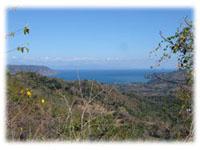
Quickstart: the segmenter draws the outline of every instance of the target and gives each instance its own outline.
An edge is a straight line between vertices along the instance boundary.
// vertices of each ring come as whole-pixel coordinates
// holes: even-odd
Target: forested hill
[[[51,75],[56,73],[56,71],[52,69],[50,69],[50,68],[46,66],[34,65],[8,65],[7,67],[8,71],[12,74],[14,74],[18,72],[34,72],[41,75]]]
[[[151,74],[149,78],[150,78],[149,84],[150,83],[159,83],[164,82],[173,83],[177,83],[186,84],[187,76],[187,75],[186,71],[181,70],[177,70],[175,71],[164,73],[155,73]]]
[[[192,90],[192,87],[188,86],[187,83],[187,74],[185,71],[177,70],[179,71],[175,71],[164,73],[154,73],[148,76],[148,77],[150,80],[146,83],[132,83],[125,85],[117,85],[118,89],[120,89],[120,91],[127,94],[131,94],[133,93],[138,95],[142,97],[145,96],[162,96],[171,95],[172,96],[176,95],[176,90],[179,84],[183,85],[189,89]]]

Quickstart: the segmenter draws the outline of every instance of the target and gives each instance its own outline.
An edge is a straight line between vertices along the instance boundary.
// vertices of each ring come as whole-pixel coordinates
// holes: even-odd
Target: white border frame
[[[200,97],[199,87],[200,83],[200,76],[198,66],[200,66],[200,61],[197,59],[200,58],[200,33],[199,29],[200,21],[200,1],[198,0],[73,0],[69,1],[65,0],[4,0],[6,1],[0,0],[0,20],[1,24],[0,29],[0,77],[1,84],[0,91],[0,131],[0,135],[1,149],[7,149],[11,148],[20,149],[24,148],[33,149],[39,148],[43,149],[46,148],[51,149],[55,149],[66,148],[65,146],[69,146],[67,148],[77,148],[84,149],[82,148],[93,149],[122,149],[126,148],[131,149],[139,148],[146,149],[150,148],[150,146],[154,149],[158,149],[160,150],[161,146],[165,149],[169,149],[174,148],[174,149],[181,148],[181,150],[186,149],[192,149],[190,148],[198,149],[200,146],[200,142],[199,138],[200,132],[199,127],[200,123],[200,119],[197,117],[200,116],[199,110],[200,108],[199,96]],[[89,8],[129,8],[127,7],[136,8],[186,8],[188,7],[193,8],[194,12],[195,22],[195,59],[195,67],[196,65],[195,74],[195,87],[194,91],[195,107],[195,133],[194,142],[189,143],[177,142],[168,143],[164,142],[136,142],[114,143],[90,143],[62,142],[58,142],[30,143],[31,142],[23,143],[7,143],[5,135],[5,124],[6,120],[5,113],[6,112],[5,108],[6,104],[5,97],[6,88],[5,77],[5,53],[6,43],[5,39],[6,31],[6,9],[10,7],[41,8],[65,8],[69,7],[76,8],[84,7]]]

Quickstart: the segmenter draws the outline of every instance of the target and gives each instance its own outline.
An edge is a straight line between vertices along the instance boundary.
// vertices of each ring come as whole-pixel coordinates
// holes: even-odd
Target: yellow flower
[[[32,95],[31,91],[27,91],[26,94],[28,97],[31,97]]]
[[[44,98],[43,100],[42,98],[41,103],[44,104],[45,102]]]
[[[23,94],[24,92],[23,88],[20,92],[20,94]]]

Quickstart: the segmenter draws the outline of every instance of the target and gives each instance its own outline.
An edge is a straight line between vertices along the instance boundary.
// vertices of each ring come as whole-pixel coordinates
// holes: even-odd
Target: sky
[[[17,32],[14,38],[7,38],[7,51],[11,50],[25,43],[29,43],[30,53],[20,53],[16,51],[8,52],[7,55],[7,63],[10,64],[44,65],[56,69],[143,69],[147,69],[156,62],[158,58],[154,57],[149,57],[149,53],[155,48],[161,39],[159,33],[161,30],[164,35],[172,35],[183,21],[186,16],[189,18],[193,19],[192,10],[188,8],[182,9],[141,9],[137,8],[115,9],[93,9],[89,8],[81,9],[76,8],[66,9],[23,9],[17,8],[16,10],[10,9],[7,10],[7,33],[17,31],[26,25],[30,26],[30,33],[28,36],[24,36],[21,32]],[[160,68],[167,69],[176,68],[176,57],[173,57],[172,59],[162,64]]]

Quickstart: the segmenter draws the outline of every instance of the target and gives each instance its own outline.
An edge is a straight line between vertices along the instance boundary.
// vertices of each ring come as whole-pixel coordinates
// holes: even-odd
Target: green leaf
[[[25,47],[24,48],[26,49],[27,53],[29,52],[29,48]]]
[[[26,50],[28,54],[29,50],[30,49],[24,46],[22,47],[17,47],[17,50],[23,53],[24,53],[25,49]]]
[[[30,30],[28,26],[25,26],[24,29],[24,35],[31,33],[30,32]]]

